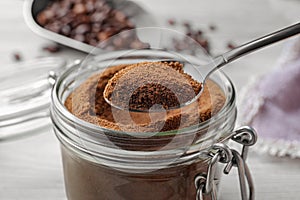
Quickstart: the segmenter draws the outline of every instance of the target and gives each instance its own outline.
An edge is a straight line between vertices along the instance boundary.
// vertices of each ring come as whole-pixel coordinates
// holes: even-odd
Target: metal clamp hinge
[[[198,174],[195,178],[195,185],[197,192],[196,200],[204,200],[204,196],[210,196],[210,200],[216,200],[217,198],[216,185],[215,180],[217,168],[217,163],[225,163],[226,165],[223,172],[228,175],[232,168],[237,166],[239,177],[241,196],[241,200],[254,200],[254,186],[250,171],[246,162],[249,147],[255,144],[257,140],[257,135],[254,129],[248,126],[244,126],[236,130],[230,135],[230,139],[238,143],[243,145],[241,154],[237,151],[235,149],[231,149],[226,145],[222,143],[216,143],[209,149],[208,154],[212,158],[209,164],[207,174]],[[248,184],[248,190],[246,189]]]

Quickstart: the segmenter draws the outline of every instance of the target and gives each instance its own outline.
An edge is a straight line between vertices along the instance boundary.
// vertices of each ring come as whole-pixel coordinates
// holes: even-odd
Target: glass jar
[[[235,103],[236,99],[234,87],[229,78],[220,71],[210,78],[219,85],[226,98],[223,108],[208,120],[195,125],[174,131],[160,132],[149,138],[136,137],[125,132],[112,130],[89,123],[76,117],[65,108],[64,104],[66,99],[75,88],[94,73],[100,72],[111,63],[117,64],[124,63],[132,63],[162,59],[162,55],[152,50],[144,50],[128,57],[120,52],[116,52],[99,56],[84,63],[77,63],[66,71],[57,79],[52,92],[51,117],[55,132],[61,144],[66,191],[69,200],[94,200],[98,199],[113,200],[123,199],[138,200],[142,199],[149,200],[164,200],[168,199],[181,200],[195,200],[197,195],[200,199],[199,192],[195,186],[195,178],[199,175],[207,176],[212,161],[212,157],[209,151],[214,143],[226,144],[231,137],[235,124],[237,111]],[[220,169],[211,177],[207,178],[218,184],[220,177]],[[197,58],[189,57],[190,62],[196,65],[199,64]],[[168,148],[160,148],[165,142],[169,143],[170,139],[172,141]],[[203,199],[212,199],[209,195]],[[163,55],[164,58],[173,58]],[[189,140],[189,145],[185,142]]]
[[[43,58],[39,58],[24,61],[5,66],[0,69],[0,111],[1,109],[0,118],[0,142],[3,142],[22,138],[40,133],[43,130],[51,125],[49,114],[50,98],[52,86],[48,81],[48,75],[49,71],[57,71],[58,69],[62,70],[66,68],[66,63],[62,58],[47,57]]]

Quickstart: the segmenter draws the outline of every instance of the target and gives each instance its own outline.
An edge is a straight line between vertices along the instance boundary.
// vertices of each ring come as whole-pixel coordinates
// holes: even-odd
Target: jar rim
[[[95,131],[100,130],[105,131],[109,131],[115,134],[124,134],[124,131],[120,131],[106,128],[85,121],[79,118],[74,115],[66,108],[64,104],[59,97],[58,93],[60,87],[66,78],[75,70],[80,68],[81,64],[77,62],[75,64],[63,72],[57,79],[53,88],[51,97],[53,105],[55,105],[56,109],[67,118],[77,125],[84,126],[88,127],[91,130]],[[236,94],[234,86],[230,78],[220,69],[219,72],[224,80],[227,81],[227,86],[231,89],[230,96],[226,96],[226,100],[224,104],[220,110],[209,119],[196,124],[179,130],[190,130],[199,127],[204,127],[219,119],[227,113],[228,109],[230,110],[231,107],[234,106],[236,98],[235,99]],[[116,51],[105,54],[101,56],[97,56],[98,60],[101,57],[105,58],[115,57],[121,55],[127,51]],[[178,134],[178,130],[170,130],[166,131],[157,133],[158,136],[171,135],[175,133]],[[154,132],[145,132],[145,134],[151,134]],[[148,51],[147,49],[142,51]],[[152,51],[154,50],[149,50]]]

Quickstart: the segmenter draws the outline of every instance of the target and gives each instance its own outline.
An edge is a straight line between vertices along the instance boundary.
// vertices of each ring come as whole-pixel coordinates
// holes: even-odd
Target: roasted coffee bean
[[[117,11],[113,14],[115,14],[116,21],[117,20],[120,22],[125,22],[126,18],[127,18],[125,14],[120,11]]]
[[[97,37],[99,41],[103,41],[107,39],[111,36],[110,32],[102,32],[98,33]]]
[[[76,15],[87,13],[85,12],[87,11],[85,5],[82,3],[77,3],[79,4],[75,4],[72,10]]]
[[[85,42],[85,36],[80,34],[78,34],[74,36],[73,39],[74,39],[81,42]]]
[[[86,7],[86,11],[89,13],[91,13],[95,10],[94,3],[93,1],[87,1],[85,7]]]
[[[75,15],[74,13],[70,12],[69,11],[66,15],[59,19],[62,23],[62,24],[66,24],[71,25],[72,21],[74,21]]]
[[[102,28],[101,23],[94,23],[90,26],[92,26],[92,28],[91,32],[96,33],[100,32]]]
[[[186,20],[183,24],[183,26],[189,29],[191,26],[192,25],[188,22]]]
[[[43,13],[48,20],[51,20],[55,15],[54,10],[50,10],[52,9],[48,10],[47,10]]]
[[[197,42],[203,47],[206,48],[208,45],[208,40],[206,39],[202,39]]]
[[[14,54],[13,52],[13,59],[16,61],[21,61],[22,59],[22,57],[20,53],[19,52],[15,52]]]
[[[97,23],[101,23],[103,20],[107,18],[107,17],[104,13],[100,12],[95,12],[97,13],[93,13],[90,17],[91,22]]]
[[[216,26],[212,24],[213,25],[209,25],[209,29],[212,31],[215,31],[216,30]]]
[[[58,33],[60,32],[61,28],[61,24],[57,21],[54,22],[46,25],[45,28],[53,32]]]
[[[169,19],[168,22],[168,24],[173,26],[173,25],[177,24],[176,23],[174,19]]]
[[[60,4],[62,8],[70,9],[73,5],[74,7],[74,2],[70,0],[63,0],[65,1],[60,1]]]
[[[42,13],[38,15],[37,18],[37,22],[41,25],[43,26],[47,24],[48,20],[47,16],[43,13]]]
[[[80,14],[82,15],[77,15],[76,21],[77,20],[79,24],[84,23],[90,23],[91,21],[90,17],[84,14]]]
[[[227,48],[231,50],[232,49],[236,48],[236,45],[232,43],[234,42],[228,42],[227,44]]]
[[[94,7],[96,10],[100,10],[106,5],[105,1],[97,1],[94,3]]]
[[[187,32],[186,35],[190,37],[194,36],[193,35],[191,32]]]
[[[82,25],[78,25],[75,29],[75,33],[77,34],[81,34],[80,35],[84,34],[88,32],[90,32],[91,28],[90,29],[90,25],[86,24],[80,24]]]
[[[43,50],[48,52],[51,53],[56,53],[60,51],[61,49],[59,48],[61,47],[55,44],[51,44],[51,45],[44,46],[43,49]]]
[[[135,27],[135,25],[130,21],[126,21],[126,23],[125,23],[127,28],[130,29],[136,28]]]
[[[95,39],[97,39],[97,34],[92,32],[90,32],[85,35],[85,36],[87,40],[87,41]]]
[[[91,39],[86,41],[88,41],[88,45],[89,44],[93,46],[98,46],[98,44],[99,44],[97,39]]]
[[[109,5],[105,4],[101,7],[103,8],[99,8],[99,10],[107,15],[112,11],[112,9]]]
[[[207,39],[202,39],[197,42],[200,44],[208,53],[209,51],[209,43]]]
[[[65,8],[61,8],[57,10],[56,11],[56,17],[59,18],[63,17],[68,14],[69,10],[70,9]]]
[[[64,35],[69,36],[71,32],[71,28],[70,25],[64,25],[61,30],[61,33]]]

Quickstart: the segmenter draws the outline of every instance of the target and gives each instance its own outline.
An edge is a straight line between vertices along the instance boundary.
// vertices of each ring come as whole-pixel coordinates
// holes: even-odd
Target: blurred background
[[[265,34],[296,22],[299,20],[299,1],[295,0],[263,0],[265,1],[252,0],[245,2],[241,2],[237,0],[230,0],[225,2],[214,0],[208,2],[195,0],[190,0],[187,2],[176,0],[165,0],[161,1],[157,0],[148,1],[144,0],[136,0],[136,2],[148,11],[156,21],[158,25],[183,31],[183,24],[187,22],[192,25],[195,30],[201,30],[209,41],[213,54],[216,55],[228,50],[228,46],[235,46]],[[45,39],[32,32],[25,22],[24,18],[23,1],[16,1],[5,1],[1,2],[1,36],[0,40],[1,44],[1,60],[2,64],[8,64],[14,62],[16,54],[25,60],[42,56],[49,55],[49,51],[44,49],[54,42]],[[234,67],[228,67],[224,70],[236,74],[241,78],[240,80],[247,81],[248,74],[240,73],[249,67],[259,69],[263,74],[276,60],[280,51],[280,46],[284,43],[279,43],[274,45],[240,60],[232,64]],[[83,57],[86,55],[72,49],[66,48],[50,56],[61,56],[70,59]],[[170,20],[174,21],[174,25],[170,25]],[[29,15],[28,10],[24,15]],[[236,76],[232,76],[234,80]],[[237,88],[241,87],[237,84]]]
[[[212,55],[217,55],[250,40],[300,21],[300,0],[251,0],[247,1],[231,0],[224,1],[218,0],[190,0],[186,1],[178,0],[135,0],[135,2],[145,9],[156,21],[158,26],[184,31],[184,27],[187,23],[196,31],[201,31],[209,43]],[[58,142],[49,126],[39,134],[21,139],[7,142],[0,142],[0,198],[5,200],[14,199],[49,199],[54,200],[65,199],[62,171]],[[57,46],[53,41],[43,38],[32,31],[25,22],[24,15],[28,15],[23,8],[23,1],[19,0],[0,1],[0,64],[3,71],[10,64],[35,58],[48,56],[61,57],[67,60],[81,59],[88,55],[83,52],[63,46]],[[257,190],[257,199],[299,199],[300,185],[300,161],[287,158],[280,158],[257,154],[252,152],[249,159],[249,164],[253,172]],[[273,45],[234,62],[223,70],[232,78],[236,87],[238,94],[252,77],[269,72],[276,64],[286,41]],[[238,184],[236,178],[236,170],[228,176],[223,177],[221,192],[221,199],[226,200],[238,199]]]

